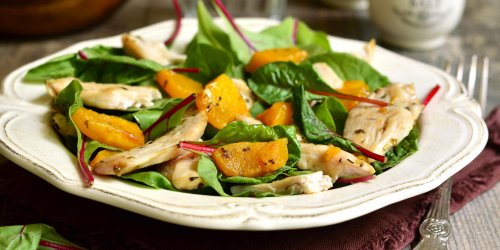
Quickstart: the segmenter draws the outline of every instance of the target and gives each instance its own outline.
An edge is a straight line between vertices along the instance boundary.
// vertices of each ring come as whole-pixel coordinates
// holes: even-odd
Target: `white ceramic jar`
[[[386,42],[401,47],[412,49],[426,50],[438,47],[444,44],[448,35],[458,24],[462,16],[465,4],[465,0],[370,0],[370,15],[372,20],[379,30],[382,38]]]

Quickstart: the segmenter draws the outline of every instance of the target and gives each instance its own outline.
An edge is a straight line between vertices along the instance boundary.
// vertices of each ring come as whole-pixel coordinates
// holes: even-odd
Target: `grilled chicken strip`
[[[344,134],[345,137],[375,153],[383,155],[394,146],[398,144],[407,136],[414,126],[423,108],[419,101],[416,97],[413,85],[398,84],[394,84],[388,87],[379,89],[368,98],[382,100],[392,104],[385,107],[380,107],[367,104],[361,104],[354,108],[349,112],[345,127]]]
[[[232,78],[232,81],[238,90],[239,92],[246,104],[247,109],[250,110],[253,105],[255,101],[255,97],[253,93],[244,80],[236,78]]]
[[[298,167],[304,170],[321,171],[325,174],[331,177],[334,182],[340,177],[347,177],[352,178],[373,175],[375,172],[374,168],[369,164],[350,153],[333,146],[312,144],[308,143],[301,143],[301,157],[298,163]]]
[[[162,136],[156,139],[150,143],[143,146],[119,153],[106,158],[95,165],[94,170],[97,174],[108,175],[122,175],[136,170],[171,160],[175,158],[181,154],[182,150],[177,147],[178,141],[185,140],[194,141],[200,139],[204,132],[207,122],[207,117],[205,112],[199,112],[194,109],[189,109],[184,115],[182,122],[176,127]]]
[[[198,173],[197,168],[200,157],[198,154],[187,151],[183,151],[179,157],[160,166],[157,170],[168,178],[177,189],[182,190],[192,190],[200,188],[200,186],[203,186],[203,182]]]
[[[140,59],[147,59],[158,63],[164,65],[181,64],[186,60],[186,56],[174,52],[167,49],[167,48],[162,42],[146,40],[141,37],[128,34],[124,34],[122,37],[122,43],[126,54],[135,58]]]
[[[157,89],[153,87],[139,86],[132,86],[120,84],[103,84],[92,82],[82,82],[83,91],[81,93],[81,97],[85,105],[103,109],[114,110],[125,110],[131,107],[149,107],[153,105],[153,101],[162,98],[161,92]],[[52,97],[56,96],[76,78],[70,77],[63,78],[48,80],[46,82],[46,87],[48,92]]]
[[[331,188],[333,185],[331,178],[327,175],[323,175],[322,171],[318,171],[313,173],[305,175],[292,176],[281,180],[275,181],[268,183],[253,185],[240,185],[231,187],[231,192],[234,194],[239,194],[250,191],[251,192],[269,192],[282,195],[301,194],[310,194],[325,191]]]

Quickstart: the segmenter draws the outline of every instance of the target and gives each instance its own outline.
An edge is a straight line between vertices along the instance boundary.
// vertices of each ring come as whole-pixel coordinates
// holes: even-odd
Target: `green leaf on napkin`
[[[84,249],[65,239],[56,232],[54,228],[45,224],[31,224],[29,225],[19,225],[0,227],[0,249],[11,250],[16,250],[20,249],[24,250],[47,249]],[[46,247],[48,246],[55,246],[53,247]]]

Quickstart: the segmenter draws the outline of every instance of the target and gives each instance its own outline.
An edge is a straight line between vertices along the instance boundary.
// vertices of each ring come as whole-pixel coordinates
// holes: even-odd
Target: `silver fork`
[[[430,206],[426,218],[419,227],[419,230],[421,237],[420,241],[414,249],[418,250],[437,249],[447,249],[447,242],[451,234],[451,225],[449,219],[449,207],[452,184],[452,178],[450,178],[440,186],[439,197]],[[489,61],[489,57],[483,57],[481,76],[479,90],[478,101],[480,105],[483,116],[484,116],[486,108],[487,92],[488,85]],[[476,79],[478,68],[478,55],[472,55],[467,82],[467,88],[469,97],[474,98]],[[456,71],[456,77],[459,82],[462,82],[464,74],[464,62],[462,59],[458,65]],[[447,62],[444,68],[447,73],[451,73],[452,69],[451,63]]]

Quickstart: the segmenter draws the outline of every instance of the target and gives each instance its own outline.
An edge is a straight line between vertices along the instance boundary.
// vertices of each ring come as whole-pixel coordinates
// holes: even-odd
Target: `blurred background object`
[[[0,35],[7,37],[18,36],[29,37],[40,36],[57,35],[85,28],[98,22],[111,15],[114,10],[122,4],[126,0],[14,0],[0,0]]]
[[[320,0],[324,3],[333,7],[345,9],[359,10],[363,10],[368,9],[369,4],[367,0]]]
[[[237,17],[262,17],[274,19],[279,20],[283,19],[286,11],[287,5],[287,0],[222,0],[222,2],[228,9],[232,16]],[[181,2],[184,6],[183,5],[185,11],[184,16],[189,17],[196,17],[196,5],[199,0],[182,0]],[[203,0],[206,6],[211,6],[212,4],[210,0]]]
[[[370,16],[373,22],[380,32],[382,39],[387,43],[401,47],[411,49],[425,50],[437,48],[445,43],[448,36],[455,28],[461,20],[465,5],[465,0],[370,0]]]

